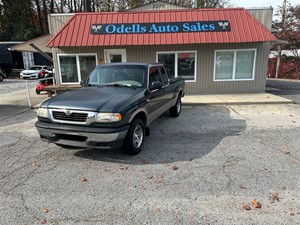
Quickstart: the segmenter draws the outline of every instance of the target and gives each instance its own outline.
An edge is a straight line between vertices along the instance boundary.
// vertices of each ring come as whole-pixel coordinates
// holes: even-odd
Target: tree
[[[0,41],[25,41],[36,37],[48,33],[48,13],[67,13],[105,11],[122,11],[130,9],[137,6],[147,4],[156,0],[0,0]],[[203,8],[224,7],[228,5],[229,0],[164,0],[167,2],[183,6],[197,8]]]
[[[134,7],[146,4],[153,2],[155,2],[155,0],[98,0],[97,4],[98,8],[98,11],[111,11],[115,10],[120,11],[125,11],[123,10],[134,8]],[[182,6],[194,8],[221,8],[225,7],[229,5],[229,0],[163,0],[172,4],[176,4]]]
[[[0,3],[1,12],[0,17],[0,28],[1,26],[0,35],[0,41],[12,41],[27,40],[35,37],[41,34],[41,32],[35,25],[36,20],[37,22],[36,14],[32,14],[33,8],[32,2],[29,0],[13,0],[15,1],[7,0],[2,0]]]
[[[274,21],[274,25],[279,28],[279,33],[275,34],[278,39],[282,39],[288,41],[288,44],[283,45],[283,49],[286,50],[290,51],[293,55],[293,60],[295,72],[295,74],[300,80],[300,57],[299,53],[300,45],[300,5],[295,5],[293,6],[289,4],[286,10],[284,12],[283,8],[279,8],[279,11],[277,15],[281,15],[283,19]]]
[[[195,8],[222,8],[226,7],[226,6],[229,2],[229,0],[196,0],[195,3]]]

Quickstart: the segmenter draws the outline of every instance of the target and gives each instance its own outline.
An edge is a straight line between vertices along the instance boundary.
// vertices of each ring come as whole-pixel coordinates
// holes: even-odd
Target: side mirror
[[[80,86],[83,87],[85,83],[85,81],[83,80],[80,81]]]
[[[152,91],[153,90],[157,89],[161,89],[162,87],[162,83],[158,81],[153,81],[151,84],[149,89]]]

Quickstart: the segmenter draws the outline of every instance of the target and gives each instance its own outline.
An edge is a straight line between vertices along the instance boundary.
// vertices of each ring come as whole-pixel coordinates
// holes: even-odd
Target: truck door
[[[163,94],[164,104],[168,104],[172,99],[176,97],[174,90],[174,87],[171,86],[169,80],[168,75],[164,66],[160,65],[159,67],[159,71],[162,78],[163,86]]]
[[[153,81],[159,81],[163,85],[162,79],[158,68],[157,66],[153,66],[149,67],[148,85],[148,89],[150,92],[148,102],[149,100],[149,109],[148,107],[149,113],[149,118],[150,122],[156,118],[158,116],[163,113],[164,97],[163,88],[159,89],[151,89],[151,85]]]

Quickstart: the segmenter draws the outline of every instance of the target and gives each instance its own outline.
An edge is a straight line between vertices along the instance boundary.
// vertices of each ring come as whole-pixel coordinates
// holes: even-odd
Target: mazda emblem
[[[70,116],[73,112],[69,110],[66,110],[65,113],[65,115]]]

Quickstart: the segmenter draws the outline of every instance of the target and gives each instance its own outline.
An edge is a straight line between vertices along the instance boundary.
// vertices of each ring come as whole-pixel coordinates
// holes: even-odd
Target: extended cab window
[[[158,68],[157,66],[152,66],[151,68],[150,66],[149,73],[149,84],[151,85],[153,81],[158,81],[162,83],[162,81],[159,73]]]
[[[163,85],[164,86],[168,85],[169,83],[169,81],[168,76],[164,67],[163,66],[159,66],[159,69],[162,77]]]

